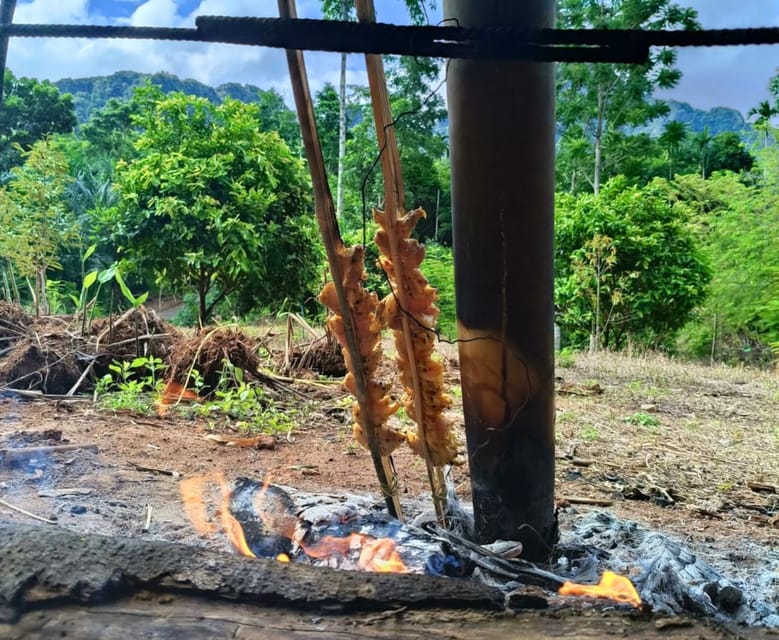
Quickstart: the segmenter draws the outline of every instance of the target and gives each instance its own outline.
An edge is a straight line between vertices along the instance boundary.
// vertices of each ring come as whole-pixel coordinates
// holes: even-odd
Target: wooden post
[[[553,281],[554,77],[553,64],[484,60],[450,60],[448,71],[448,93],[456,294],[464,412],[474,504],[476,535],[481,543],[501,538],[522,541],[526,559],[543,559],[557,536],[553,505],[554,487]],[[444,17],[451,23],[466,27],[513,25],[531,29],[554,27],[554,0],[527,0],[518,3],[501,0],[444,0]]]

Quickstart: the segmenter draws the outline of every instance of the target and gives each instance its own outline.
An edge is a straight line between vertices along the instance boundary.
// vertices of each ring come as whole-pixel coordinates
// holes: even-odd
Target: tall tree
[[[342,216],[344,203],[343,185],[344,165],[346,146],[347,110],[346,97],[347,52],[343,52],[340,57],[339,95],[338,142],[337,171],[336,204],[336,215],[339,220]],[[355,15],[354,3],[350,0],[323,0],[323,14],[327,18],[345,21],[353,19]]]
[[[108,230],[122,257],[134,264],[140,272],[152,274],[175,292],[196,291],[200,324],[205,323],[219,303],[231,296],[240,312],[280,303],[287,298],[303,301],[319,273],[320,254],[310,209],[310,189],[301,160],[294,155],[276,132],[261,132],[257,128],[260,107],[228,99],[216,107],[206,99],[175,93],[166,96],[153,86],[137,90],[144,108],[133,120],[143,131],[135,143],[138,158],[117,163],[114,186],[120,199],[114,207],[99,211],[103,228]]]
[[[649,62],[644,65],[569,63],[558,64],[558,118],[563,130],[563,143],[567,142],[569,132],[575,132],[577,140],[581,140],[581,130],[593,148],[592,183],[594,194],[599,192],[604,167],[609,161],[609,149],[606,144],[609,134],[627,127],[641,125],[669,111],[665,103],[652,99],[652,94],[656,88],[671,88],[678,83],[682,73],[675,68],[676,54],[672,49],[651,50]],[[698,27],[696,10],[683,8],[669,0],[559,0],[558,5],[558,28],[635,29],[655,30],[679,28],[693,29]]]
[[[771,129],[771,119],[779,114],[779,109],[773,104],[767,100],[760,102],[757,106],[752,108],[748,113],[754,124],[755,128],[763,132],[763,139],[764,147],[767,147],[769,143],[769,136]]]
[[[60,267],[59,260],[61,249],[76,238],[77,229],[74,218],[65,205],[64,193],[69,181],[67,158],[48,140],[40,140],[28,151],[20,151],[25,164],[11,169],[11,179],[6,187],[0,189],[0,228],[4,229],[0,237],[0,256],[10,260],[19,275],[35,281],[30,286],[37,315],[48,313],[46,283],[48,269]]]
[[[659,140],[665,148],[668,162],[668,180],[672,179],[674,174],[675,162],[681,147],[687,137],[687,128],[684,123],[677,121],[668,121],[665,125]]]
[[[10,168],[23,162],[22,150],[27,150],[35,143],[50,134],[69,132],[77,125],[71,95],[61,93],[51,82],[25,78],[17,78],[7,69],[4,76],[4,96],[0,116],[0,179]]]
[[[707,174],[707,163],[709,151],[709,148],[713,138],[710,134],[707,126],[701,131],[693,136],[693,141],[697,155],[701,177],[705,179]]]

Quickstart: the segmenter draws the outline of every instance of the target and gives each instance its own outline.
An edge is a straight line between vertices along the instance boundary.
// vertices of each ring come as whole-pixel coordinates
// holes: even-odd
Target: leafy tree
[[[703,131],[694,135],[693,138],[693,142],[694,148],[697,153],[699,167],[701,175],[704,179],[707,175],[708,156],[710,151],[710,145],[713,139],[709,132],[708,127],[704,127]]]
[[[660,143],[665,147],[668,161],[668,180],[673,179],[675,162],[681,147],[687,138],[687,128],[683,123],[676,121],[669,121],[665,126],[663,132],[660,137]]]
[[[22,151],[28,149],[35,143],[50,134],[72,131],[76,123],[72,99],[68,94],[61,94],[56,87],[47,81],[40,81],[28,78],[16,78],[7,68],[4,75],[3,105],[0,109],[0,181],[11,168],[22,163],[24,158]]]
[[[739,135],[733,132],[724,132],[712,138],[708,154],[708,175],[715,171],[731,171],[737,173],[743,171],[750,171],[755,163],[755,159],[749,152]]]
[[[276,131],[291,150],[297,154],[302,150],[302,141],[297,115],[287,106],[282,97],[275,89],[257,91],[257,100],[259,110],[260,130],[266,132]]]
[[[20,276],[35,279],[30,286],[37,315],[49,313],[46,291],[47,270],[60,267],[59,258],[61,249],[75,240],[77,228],[73,217],[64,204],[64,193],[69,181],[67,160],[62,152],[56,149],[49,140],[42,140],[35,143],[29,151],[20,151],[25,163],[11,169],[11,179],[6,187],[0,189],[0,228],[4,229],[0,237],[0,254],[10,262]]]
[[[757,107],[752,108],[748,113],[748,117],[752,118],[755,128],[763,132],[763,143],[766,148],[769,143],[769,137],[771,129],[771,119],[779,115],[779,111],[774,104],[766,100],[760,102]]]
[[[447,230],[439,239],[447,242],[451,217],[449,199],[448,171],[442,168],[441,160],[446,154],[446,144],[441,126],[445,113],[441,96],[432,90],[432,84],[438,77],[440,68],[438,60],[406,58],[396,58],[389,61],[387,72],[390,100],[403,170],[406,195],[405,208],[423,207],[430,215],[417,226],[416,233],[420,239],[433,238],[437,228]],[[361,227],[363,208],[382,205],[383,191],[380,172],[377,167],[378,149],[369,95],[366,89],[356,88],[352,94],[351,101],[360,112],[347,143],[345,186],[346,202],[344,221],[348,228]]]
[[[682,348],[691,355],[701,357],[755,362],[769,357],[768,344],[779,340],[779,308],[776,301],[776,292],[779,288],[779,238],[775,232],[779,222],[779,188],[775,185],[748,185],[734,172],[719,172],[704,180],[698,175],[679,176],[673,185],[668,185],[671,195],[693,211],[694,228],[712,266],[712,277],[709,296],[682,334]],[[779,155],[774,151],[774,165],[761,156],[761,168],[779,184]]]
[[[566,63],[557,65],[558,120],[562,126],[563,146],[588,142],[593,148],[593,164],[590,172],[593,192],[598,194],[604,169],[610,163],[609,135],[626,127],[640,126],[668,112],[667,104],[652,99],[652,92],[658,88],[670,88],[678,84],[681,74],[675,67],[676,55],[670,48],[651,52],[649,63],[642,65]],[[669,0],[561,0],[558,4],[558,28],[636,29],[653,30],[679,28],[690,29],[697,28],[697,13],[691,9],[685,9]]]
[[[710,273],[688,223],[689,211],[684,205],[672,202],[664,191],[665,180],[658,179],[643,188],[628,185],[624,178],[616,178],[606,183],[599,194],[558,194],[556,205],[555,296],[559,323],[570,341],[580,347],[590,343],[599,348],[622,348],[629,339],[653,346],[665,345],[676,330],[683,326],[695,308],[705,297]]]
[[[199,322],[205,323],[217,305],[232,295],[242,311],[304,297],[319,274],[320,254],[311,211],[310,189],[301,160],[294,156],[278,134],[258,131],[259,107],[228,99],[218,107],[203,99],[176,93],[166,96],[153,86],[138,90],[140,101],[146,108],[132,119],[143,130],[134,145],[139,157],[117,163],[114,187],[119,197],[117,205],[101,212],[101,221],[122,255],[144,273],[154,273],[159,282],[178,292],[197,291]]]

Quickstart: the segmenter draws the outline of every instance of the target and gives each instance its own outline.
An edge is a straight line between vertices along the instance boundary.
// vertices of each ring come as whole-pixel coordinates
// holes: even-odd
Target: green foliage
[[[119,196],[118,204],[100,212],[100,225],[123,257],[142,273],[153,274],[159,283],[176,292],[196,291],[199,299],[199,322],[205,323],[217,304],[230,295],[239,312],[275,304],[287,298],[303,299],[318,277],[321,254],[311,213],[310,187],[301,161],[293,155],[278,134],[258,131],[259,108],[229,99],[216,107],[205,99],[177,94],[166,96],[151,86],[137,91],[140,109],[133,122],[143,131],[134,144],[139,157],[117,163],[114,188]],[[219,291],[214,299],[207,301],[211,291]]]
[[[772,357],[766,344],[779,340],[779,306],[776,301],[776,293],[779,289],[779,239],[775,231],[779,226],[779,152],[770,148],[761,154],[759,167],[769,178],[769,183],[761,185],[747,185],[734,173],[719,173],[704,181],[700,176],[678,176],[674,184],[668,186],[672,195],[693,211],[696,232],[712,266],[713,273],[708,300],[698,311],[696,320],[684,329],[680,348],[689,355],[733,361],[760,362]],[[771,166],[770,155],[776,164]],[[776,182],[771,184],[771,175]]]
[[[453,253],[450,247],[432,243],[427,243],[426,248],[426,256],[420,268],[430,282],[438,291],[438,299],[436,303],[441,312],[438,322],[438,329],[442,337],[451,340],[457,339],[457,331],[455,299]]]
[[[671,88],[677,84],[682,74],[675,68],[676,54],[672,49],[652,49],[648,65],[634,65],[565,63],[557,65],[558,120],[562,129],[561,148],[572,146],[580,149],[588,145],[592,148],[592,162],[587,176],[595,193],[600,189],[601,173],[612,171],[615,160],[612,154],[613,140],[619,138],[624,128],[641,126],[668,112],[667,104],[652,99],[652,94],[656,88]],[[559,0],[558,5],[558,28],[638,29],[651,30],[680,28],[692,29],[697,27],[695,10],[684,9],[669,0]]]
[[[11,168],[20,164],[24,161],[23,151],[51,134],[71,131],[77,125],[71,96],[60,93],[56,86],[47,81],[40,81],[28,78],[17,78],[6,68],[4,78],[3,104],[0,110],[0,183]]]
[[[648,346],[663,346],[686,321],[698,304],[704,300],[710,272],[689,224],[689,211],[684,205],[670,201],[664,191],[665,180],[657,180],[643,188],[627,186],[625,179],[614,179],[605,185],[599,195],[587,194],[578,196],[559,194],[556,201],[555,297],[559,324],[569,344],[579,348],[589,345],[592,336],[594,348],[623,348],[629,339]]]
[[[69,180],[67,162],[63,154],[56,149],[49,140],[43,140],[34,144],[28,152],[19,150],[26,163],[11,170],[11,179],[7,186],[0,189],[0,226],[3,230],[0,240],[0,255],[10,261],[20,276],[35,279],[34,293],[36,313],[47,313],[46,292],[47,270],[60,267],[59,258],[60,250],[66,245],[76,243],[77,229],[74,218],[63,202],[63,195]]]
[[[153,410],[153,394],[160,392],[164,383],[160,374],[166,367],[160,358],[152,357],[138,357],[131,361],[115,361],[108,365],[110,372],[104,375],[97,383],[95,393],[101,407],[114,411],[124,410],[142,414],[150,414]]]
[[[639,411],[625,418],[625,422],[640,426],[652,428],[660,426],[660,422],[658,418],[652,415],[642,411]]]

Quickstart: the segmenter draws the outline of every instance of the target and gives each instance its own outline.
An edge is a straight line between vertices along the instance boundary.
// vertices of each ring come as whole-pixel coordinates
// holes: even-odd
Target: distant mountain
[[[707,126],[710,136],[725,132],[735,132],[743,136],[748,135],[750,127],[740,112],[734,109],[723,107],[716,107],[709,110],[698,109],[685,102],[679,102],[671,100],[667,101],[670,110],[669,114],[655,120],[645,127],[640,128],[640,132],[645,132],[654,137],[661,135],[664,125],[670,121],[678,121],[687,125],[691,132],[700,134]]]
[[[253,85],[233,83],[222,84],[215,88],[191,79],[182,79],[172,74],[166,73],[145,74],[129,71],[121,71],[110,75],[84,78],[65,78],[54,83],[60,91],[72,94],[77,118],[80,123],[87,121],[94,111],[101,109],[111,98],[126,100],[130,98],[135,88],[141,86],[148,80],[162,89],[166,93],[177,91],[205,98],[215,103],[220,103],[227,96],[247,103],[256,101],[260,88]]]

